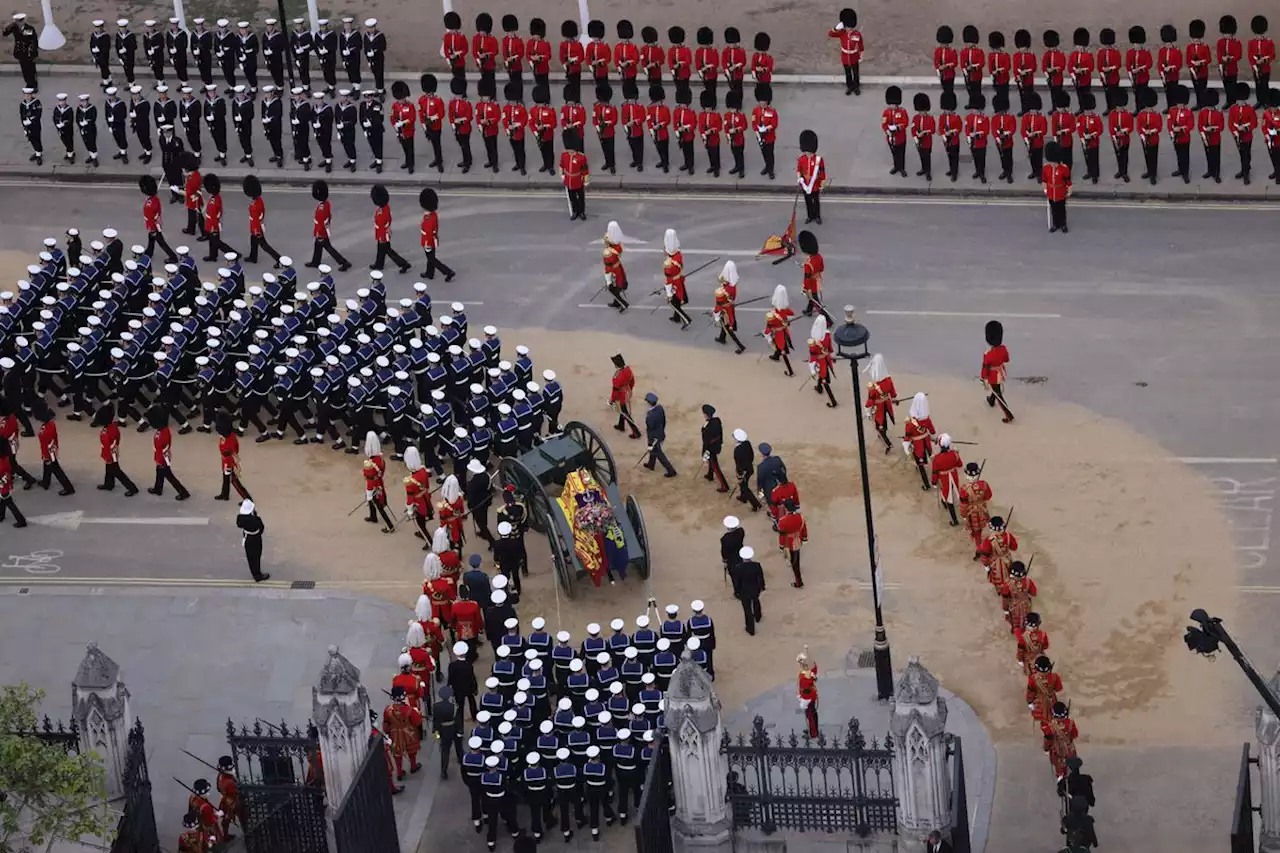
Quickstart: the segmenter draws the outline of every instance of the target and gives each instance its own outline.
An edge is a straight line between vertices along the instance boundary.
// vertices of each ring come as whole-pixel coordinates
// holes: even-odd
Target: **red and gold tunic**
[[[443,624],[450,624],[453,618],[452,607],[457,597],[457,587],[456,580],[452,577],[442,576],[440,579],[425,581],[423,585],[423,593],[431,600],[432,617],[439,620]]]
[[[205,835],[198,829],[187,829],[179,836],[177,849],[178,853],[206,853],[209,849]]]
[[[437,660],[443,648],[444,642],[443,621],[434,616],[429,620],[419,622],[426,638],[426,647]]]
[[[1066,776],[1067,770],[1066,764],[1067,760],[1076,756],[1075,741],[1079,736],[1078,726],[1069,717],[1062,719],[1049,719],[1040,723],[1044,741],[1043,748],[1048,754],[1056,776],[1060,779]]]
[[[816,663],[811,663],[800,669],[797,679],[798,698],[816,703],[819,697],[817,686],[818,670]]]
[[[888,424],[894,421],[894,402],[897,392],[891,377],[887,376],[881,380],[868,383],[868,393],[865,407],[871,411],[877,429],[882,430],[886,429]]]
[[[1008,569],[1012,559],[1012,553],[1017,550],[1018,544],[1015,536],[1007,530],[987,536],[978,547],[980,561],[987,569],[989,581],[998,589],[1008,581]]]
[[[800,500],[798,489],[792,481],[778,484],[767,497],[771,513],[775,521],[781,520],[784,516],[785,504],[789,501],[794,502],[799,508]]]
[[[231,773],[220,772],[217,779],[217,789],[220,795],[218,810],[223,812],[223,821],[224,825],[234,821],[239,821],[239,810],[240,798],[237,781]]]
[[[1031,599],[1038,593],[1034,580],[1025,577],[1019,578],[1011,576],[999,590],[1003,600],[1003,607],[1005,615],[1011,626],[1011,633],[1017,633],[1024,628],[1026,621],[1026,616],[1032,609]]]
[[[904,425],[904,440],[910,443],[913,456],[918,464],[923,464],[929,460],[932,454],[933,442],[933,437],[936,431],[930,417],[917,419],[910,416]]]
[[[383,716],[383,729],[391,740],[391,750],[398,755],[406,753],[415,757],[420,748],[420,733],[423,720],[422,714],[416,709],[407,704],[393,703],[385,708]]]
[[[810,341],[808,346],[809,350],[809,356],[810,372],[817,383],[829,381],[832,360],[820,341]]]
[[[470,640],[477,639],[483,632],[483,620],[479,605],[475,602],[468,599],[464,599],[456,602],[453,606],[452,613],[458,639],[463,640]]]
[[[201,824],[200,829],[203,835],[212,839],[212,846],[220,845],[226,838],[219,823],[215,809],[206,798],[193,793],[189,798],[188,805],[188,812],[193,812],[197,814]]]
[[[378,455],[365,460],[363,471],[366,487],[366,496],[380,506],[386,506],[386,497],[384,480],[385,462],[382,456]]]
[[[959,476],[963,466],[963,462],[958,452],[953,449],[946,449],[937,454],[932,460],[931,469],[931,479],[933,484],[938,487],[940,500],[947,504],[954,504],[958,501],[959,489]]]
[[[610,405],[625,406],[629,405],[635,384],[634,374],[630,366],[624,366],[616,370],[611,382],[611,391],[609,401]]]
[[[766,314],[763,334],[769,341],[775,353],[784,354],[790,352],[793,348],[790,341],[788,319],[795,314],[789,308],[780,310],[772,309]]]
[[[985,481],[980,479],[964,484],[960,488],[959,500],[961,514],[976,547],[980,546],[990,518],[988,504],[994,494]]]
[[[437,504],[437,509],[440,525],[447,528],[451,544],[455,547],[461,547],[463,539],[463,517],[465,513],[464,499],[460,496],[456,501],[452,502],[442,499]],[[444,556],[440,554],[443,564]]]
[[[714,296],[714,304],[713,313],[723,327],[728,330],[736,331],[736,286],[725,283],[716,289]]]
[[[983,355],[981,373],[982,380],[989,385],[1003,385],[1005,381],[1007,372],[1007,365],[1010,359],[1007,348],[1003,345],[989,348]]]
[[[671,255],[667,255],[663,264],[664,283],[666,296],[682,305],[688,302],[684,274],[684,261],[682,252],[678,251]]]
[[[623,248],[620,244],[610,243],[606,240],[603,252],[603,263],[606,280],[618,290],[623,291],[627,290],[627,279],[625,269],[621,260]]]
[[[425,693],[425,687],[419,675],[412,672],[397,674],[392,681],[392,691],[397,687],[403,687],[410,702],[416,705]],[[421,653],[429,662],[430,656],[420,649],[411,649],[410,656],[415,651]]]
[[[1025,675],[1030,678],[1036,658],[1045,653],[1051,646],[1046,632],[1039,629],[1029,629],[1025,628],[1015,631],[1017,647],[1016,657],[1023,667]]]
[[[799,551],[808,539],[807,525],[800,512],[790,512],[778,520],[779,548],[784,551],[791,552]]]
[[[415,648],[409,648],[408,653],[412,659],[411,668],[411,673],[413,677],[420,680],[421,690],[419,694],[419,698],[427,694],[427,686],[430,682],[430,678],[436,667],[435,654],[430,648]],[[433,619],[430,623],[419,623],[422,624],[436,624]]]
[[[1057,673],[1033,671],[1027,682],[1025,697],[1027,703],[1031,708],[1033,717],[1042,722],[1051,719],[1051,712],[1053,704],[1057,702],[1057,693],[1063,689],[1062,679]]]
[[[433,515],[430,506],[430,475],[424,468],[413,472],[403,480],[406,496],[406,508],[411,508],[416,515],[423,518],[429,518]]]

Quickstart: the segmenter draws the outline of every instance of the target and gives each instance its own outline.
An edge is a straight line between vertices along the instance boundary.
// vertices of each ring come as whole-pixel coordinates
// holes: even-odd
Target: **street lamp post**
[[[1220,618],[1211,617],[1202,609],[1196,608],[1189,617],[1200,627],[1188,626],[1183,639],[1189,649],[1198,654],[1209,657],[1215,654],[1221,645],[1225,645],[1228,651],[1274,714],[1280,717],[1280,698],[1275,695],[1244,653],[1225,629]]]
[[[867,346],[870,334],[866,327],[856,322],[853,306],[844,306],[844,324],[833,332],[839,358],[848,362],[855,404],[854,415],[856,423],[867,541],[875,617],[874,653],[878,698],[885,702],[893,696],[893,677],[890,646],[883,620],[881,590],[878,569],[878,558],[870,491],[865,433],[863,423],[858,363],[870,355]]]

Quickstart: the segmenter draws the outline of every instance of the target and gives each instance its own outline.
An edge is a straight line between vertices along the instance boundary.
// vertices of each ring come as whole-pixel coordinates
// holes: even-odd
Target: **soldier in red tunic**
[[[819,731],[819,721],[818,710],[819,698],[817,686],[818,670],[816,663],[811,661],[808,656],[808,646],[806,645],[803,652],[796,658],[800,668],[797,678],[797,692],[799,701],[805,714],[807,733],[810,738],[817,738]]]
[[[1025,694],[1025,698],[1034,719],[1040,722],[1050,720],[1052,708],[1057,701],[1058,692],[1064,689],[1061,677],[1052,671],[1053,667],[1052,661],[1046,655],[1041,655],[1035,660],[1032,674],[1028,678]]]
[[[835,408],[838,404],[831,389],[830,382],[833,365],[832,359],[823,346],[822,342],[811,338],[808,342],[809,357],[808,362],[810,373],[814,380],[816,393],[824,393],[828,396],[827,408]]]
[[[963,463],[958,452],[952,448],[951,436],[944,433],[938,437],[939,452],[931,459],[931,483],[938,487],[939,500],[945,505],[950,516],[950,526],[959,526],[956,509],[960,490],[960,473],[963,467]]]
[[[797,234],[797,243],[801,252],[805,255],[802,266],[803,274],[802,291],[808,302],[802,313],[806,316],[812,316],[816,310],[832,322],[832,318],[823,305],[823,295],[822,288],[825,265],[824,260],[819,251],[819,242],[812,232],[805,230]]]
[[[217,846],[226,840],[225,835],[219,822],[219,818],[224,817],[213,806],[207,797],[212,788],[206,779],[197,779],[192,785],[188,805],[188,811],[198,817],[202,834],[210,839],[210,846]]]
[[[416,649],[419,653],[419,659],[428,662],[415,664],[414,656],[407,647],[398,658],[397,663],[400,672],[393,677],[391,692],[395,693],[397,688],[403,689],[406,695],[406,701],[409,707],[420,711],[423,716],[430,716],[430,698],[429,681],[431,669],[430,656],[422,649]]]
[[[927,491],[931,489],[930,480],[926,472],[926,466],[932,457],[935,429],[930,417],[928,399],[924,392],[918,392],[913,398],[909,411],[909,416],[904,425],[903,449],[906,454],[914,459],[922,482],[922,488]]]
[[[1068,706],[1060,702],[1053,703],[1051,719],[1041,721],[1041,728],[1044,738],[1044,751],[1048,754],[1058,782],[1064,779],[1067,773],[1067,761],[1076,757],[1075,741],[1079,736],[1079,731],[1074,721],[1070,719]]]
[[[814,223],[822,225],[820,200],[826,177],[824,158],[818,154],[818,136],[814,131],[806,129],[800,134],[799,145],[802,153],[798,156],[796,171],[798,184],[804,196],[806,208],[805,224]]]
[[[135,484],[122,470],[119,464],[119,449],[121,434],[116,417],[116,409],[114,403],[108,402],[99,408],[91,425],[100,428],[100,457],[105,466],[104,481],[96,487],[102,491],[112,491],[118,479],[125,488],[125,497],[131,497],[137,494],[138,490]]]
[[[465,540],[465,532],[463,522],[465,508],[460,484],[456,476],[450,474],[441,486],[441,498],[436,507],[439,518],[440,529],[447,531],[450,552],[459,557]],[[434,547],[438,543],[440,530],[433,536],[433,549],[444,565],[444,553]]]
[[[8,439],[0,438],[0,521],[4,520],[5,513],[11,511],[14,516],[14,527],[19,528],[26,527],[28,523],[14,501],[12,495],[14,480],[12,465],[12,454]]]
[[[789,307],[789,301],[785,286],[777,285],[771,301],[771,307],[765,316],[765,324],[761,335],[767,340],[773,351],[769,357],[773,361],[780,361],[784,364],[787,377],[794,374],[788,355],[794,349],[789,330],[789,326],[794,314]]]
[[[982,468],[977,463],[971,462],[965,466],[965,483],[961,484],[959,494],[960,514],[974,543],[975,548],[974,561],[978,560],[980,556],[978,549],[982,542],[990,517],[988,505],[993,495],[991,488],[981,477]]]
[[[1003,612],[1011,627],[1011,633],[1017,634],[1025,625],[1026,616],[1031,611],[1032,599],[1038,592],[1033,580],[1028,577],[1029,568],[1022,561],[1014,561],[1010,566],[1008,579],[999,591],[1003,601]]]
[[[422,464],[420,452],[416,446],[409,446],[404,452],[404,460],[410,475],[403,479],[406,497],[405,515],[414,521],[417,528],[416,536],[424,541],[423,550],[429,550],[431,546],[431,538],[425,523],[434,518],[430,496],[430,474]]]
[[[75,490],[64,471],[59,460],[59,438],[53,410],[46,406],[37,410],[37,418],[43,422],[38,434],[42,460],[42,469],[41,485],[45,490],[49,489],[53,478],[57,479],[61,487],[59,496],[68,496],[74,494]]]
[[[390,787],[393,795],[401,793],[405,790],[405,786],[397,783],[397,774],[395,764],[392,757],[392,738],[378,727],[378,713],[371,708],[369,712],[371,724],[371,736],[380,739],[383,744],[384,757],[387,764]]]
[[[787,479],[787,475],[783,472],[779,475],[780,481],[768,495],[764,495],[769,507],[775,529],[784,514],[785,507],[789,504],[794,504],[799,510],[800,504],[800,497],[797,486]]]
[[[154,452],[154,461],[156,469],[155,487],[147,489],[149,493],[158,496],[162,495],[165,482],[172,484],[177,492],[174,499],[181,501],[188,499],[190,494],[172,471],[172,435],[169,426],[169,414],[162,406],[154,406],[147,412],[147,421],[155,431],[153,438]]]
[[[677,234],[674,229],[666,229],[664,236],[664,256],[663,267],[664,285],[663,292],[673,312],[670,318],[671,322],[680,322],[682,330],[693,322],[683,307],[688,301],[684,269],[684,260]]]
[[[1012,558],[1012,553],[1018,550],[1018,542],[1011,532],[1006,531],[1004,518],[998,516],[991,516],[989,524],[990,532],[978,547],[979,560],[987,571],[988,579],[997,590],[1008,580],[1008,571]]]
[[[1034,661],[1048,650],[1050,646],[1048,635],[1041,629],[1041,618],[1037,612],[1027,612],[1024,621],[1024,627],[1020,630],[1015,631],[1017,646],[1016,660],[1022,665],[1025,677],[1030,678]]]
[[[892,167],[889,175],[900,174],[904,179],[907,175],[905,163],[906,137],[909,121],[908,114],[902,106],[902,90],[896,86],[891,86],[886,89],[885,97],[886,107],[882,113],[882,131],[890,151]]]
[[[627,365],[621,353],[614,355],[611,360],[616,369],[611,381],[611,389],[608,405],[618,412],[618,419],[613,428],[621,432],[630,427],[630,438],[639,439],[641,434],[632,416],[630,402],[634,391],[635,381],[632,369]]]
[[[1008,349],[1003,344],[1003,326],[1000,321],[992,320],[985,325],[985,337],[988,347],[983,354],[980,374],[983,384],[988,389],[987,402],[990,407],[999,406],[1004,414],[1003,422],[1010,423],[1015,419],[1005,400],[1003,392],[1007,377],[1007,366],[1010,360]]]
[[[739,278],[735,262],[727,261],[718,279],[719,285],[714,293],[714,303],[712,313],[713,323],[720,331],[715,339],[717,343],[725,344],[728,338],[732,338],[736,346],[735,355],[745,351],[745,347],[737,337],[736,306],[737,290]]]
[[[890,453],[894,446],[888,435],[888,426],[895,421],[894,407],[897,390],[887,369],[883,355],[878,353],[873,355],[867,367],[862,371],[869,376],[867,398],[865,406],[875,423],[876,430],[885,446],[885,454]]]
[[[236,766],[233,757],[224,755],[219,758],[217,764],[219,773],[216,784],[220,796],[220,800],[217,811],[221,813],[220,826],[224,840],[229,841],[235,837],[230,831],[230,826],[233,822],[240,823],[240,798],[237,781],[235,776]]]
[[[777,522],[779,537],[779,548],[788,559],[793,572],[794,580],[791,586],[801,590],[804,586],[800,563],[800,550],[808,539],[807,525],[796,501],[788,501],[783,504],[785,513]]]
[[[417,773],[423,766],[416,760],[420,750],[423,716],[411,703],[411,699],[404,686],[396,685],[391,689],[392,703],[383,710],[383,729],[391,741],[391,750],[397,780],[403,780],[405,775],[403,764],[407,753],[409,760],[409,773]]]
[[[840,55],[846,83],[846,95],[860,95],[860,61],[864,51],[863,36],[857,28],[857,14],[852,8],[842,8],[837,25],[828,32],[828,37],[840,39]]]
[[[198,814],[189,811],[183,818],[184,831],[180,834],[177,844],[177,853],[206,853],[213,843],[212,839],[206,837],[200,829],[200,819]]]
[[[617,221],[609,221],[603,241],[603,262],[605,282],[605,288],[614,299],[609,306],[617,309],[623,314],[630,306],[625,294],[628,285],[626,272],[621,259],[623,251],[624,236]]]
[[[367,523],[377,523],[380,514],[384,524],[383,533],[394,533],[394,526],[386,510],[387,498],[384,479],[386,466],[377,434],[370,430],[366,435],[364,451],[367,457],[362,468],[365,482],[365,495],[369,513],[366,519]]]
[[[241,500],[252,498],[240,479],[239,447],[238,436],[233,426],[232,418],[228,413],[219,411],[215,419],[215,426],[219,439],[219,447],[222,487],[215,500],[225,501],[229,499],[231,487],[235,489]]]
[[[430,617],[438,619],[441,625],[453,625],[452,606],[458,595],[457,583],[454,577],[445,576],[439,555],[430,552],[424,559],[423,568],[424,579],[423,594],[430,599]]]
[[[452,606],[453,625],[460,643],[466,643],[468,650],[466,654],[468,659],[474,660],[476,653],[476,647],[484,630],[483,615],[477,602],[471,600],[469,590],[464,586],[458,590],[458,598]],[[459,655],[455,645],[454,652],[455,658]],[[474,703],[472,707],[474,717]]]

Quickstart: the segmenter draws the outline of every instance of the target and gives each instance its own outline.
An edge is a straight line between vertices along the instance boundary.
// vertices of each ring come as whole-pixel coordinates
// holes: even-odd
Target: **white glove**
[[[904,440],[902,445],[905,454],[909,457],[912,455],[912,447],[911,442]]]
[[[369,501],[373,500],[375,495],[375,491],[373,490],[366,489],[364,495],[365,493],[365,500]]]
[[[839,22],[836,26],[835,29],[839,31],[845,29],[845,24],[844,26],[843,22]]]
[[[615,278],[614,274],[610,273],[605,273],[604,277],[607,286],[613,286],[615,282]]]
[[[803,708],[807,708],[810,704],[811,700],[806,699],[801,697],[797,697],[800,705]]]

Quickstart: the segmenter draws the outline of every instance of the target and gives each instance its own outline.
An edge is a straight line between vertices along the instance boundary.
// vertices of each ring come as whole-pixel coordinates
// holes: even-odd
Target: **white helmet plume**
[[[665,252],[669,255],[673,255],[680,250],[680,242],[675,229],[668,229],[665,230],[663,243]]]
[[[775,288],[771,301],[772,306],[775,310],[780,311],[787,309],[789,306],[789,299],[785,285],[779,284]]]
[[[930,417],[928,399],[924,392],[917,392],[914,396],[910,406],[909,413],[911,417],[918,420]]]

